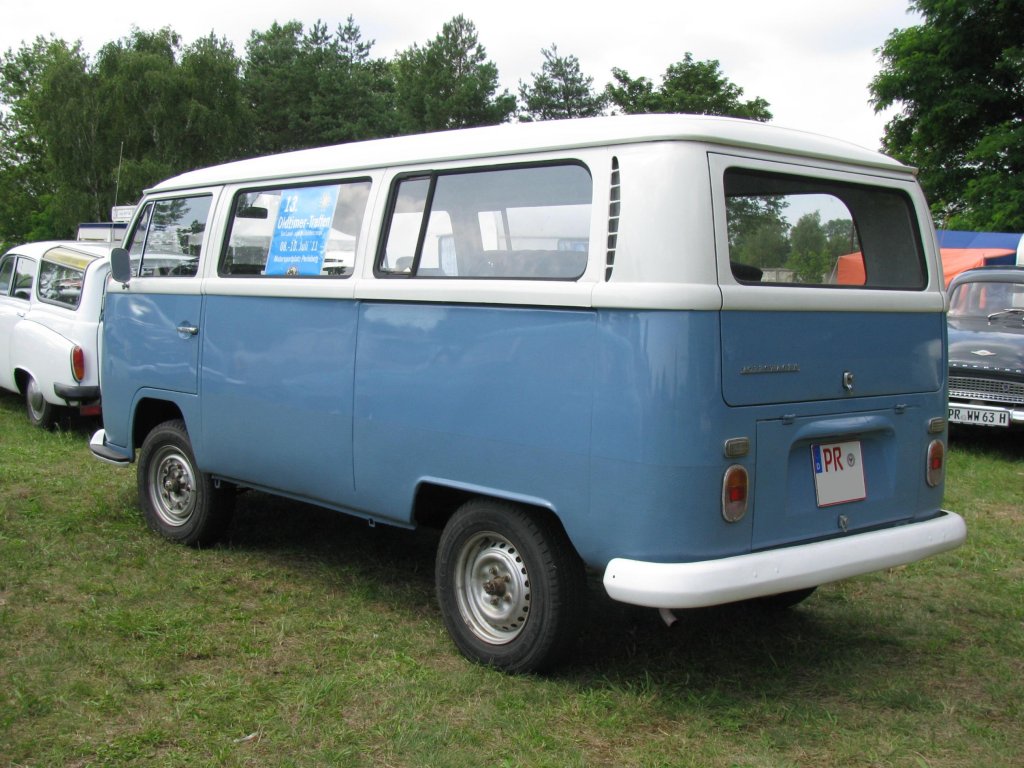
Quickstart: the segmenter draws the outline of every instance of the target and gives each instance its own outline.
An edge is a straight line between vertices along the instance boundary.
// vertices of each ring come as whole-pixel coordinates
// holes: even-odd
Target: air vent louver
[[[617,244],[620,212],[620,175],[618,158],[613,157],[611,178],[608,229],[605,281],[610,280],[614,268]]]

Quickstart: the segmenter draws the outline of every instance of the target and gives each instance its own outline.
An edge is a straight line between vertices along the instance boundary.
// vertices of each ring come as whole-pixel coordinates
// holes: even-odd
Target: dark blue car
[[[1024,428],[1024,266],[1010,267],[986,267],[965,271],[952,280],[949,287],[950,305],[948,316],[949,350],[949,419],[950,423],[999,428]]]

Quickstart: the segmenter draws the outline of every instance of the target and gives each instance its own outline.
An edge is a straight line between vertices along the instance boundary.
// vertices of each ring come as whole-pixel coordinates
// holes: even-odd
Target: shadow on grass
[[[76,408],[64,408],[59,411],[56,423],[53,428],[54,431],[60,431],[83,437],[87,441],[97,429],[102,426],[101,418],[97,416],[82,416]],[[25,401],[22,396],[5,390],[0,390],[0,408],[11,413],[24,420],[28,426]]]
[[[669,629],[655,611],[609,600],[596,576],[589,585],[587,618],[575,653],[547,678],[587,689],[637,690],[649,695],[665,694],[668,708],[681,699],[715,699],[718,690],[728,690],[730,700],[786,695],[811,687],[816,693],[844,691],[866,676],[883,682],[890,671],[912,666],[914,651],[903,644],[901,621],[881,621],[871,604],[846,603],[843,596],[826,588],[795,609],[775,611],[745,604],[679,612],[679,622]],[[228,547],[258,554],[305,578],[328,578],[345,573],[345,581],[393,609],[421,619],[426,615],[442,624],[433,596],[433,574],[437,533],[426,530],[410,531],[384,526],[375,527],[341,514],[253,492],[241,493]]]
[[[993,458],[1015,461],[1024,460],[1024,429],[1016,429],[985,427],[970,427],[951,425],[949,436],[951,450],[964,449],[980,455],[989,455]]]

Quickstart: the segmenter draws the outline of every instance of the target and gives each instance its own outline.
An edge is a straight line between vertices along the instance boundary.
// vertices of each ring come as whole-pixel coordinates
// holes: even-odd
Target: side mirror
[[[115,281],[127,286],[131,278],[131,269],[129,252],[123,248],[113,248],[110,253],[111,275]]]
[[[255,219],[267,219],[269,212],[266,207],[246,206],[239,209],[236,213],[236,218]]]

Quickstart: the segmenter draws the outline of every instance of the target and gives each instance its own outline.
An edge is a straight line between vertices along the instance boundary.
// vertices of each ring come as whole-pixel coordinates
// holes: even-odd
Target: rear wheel
[[[46,401],[42,391],[33,377],[28,376],[24,387],[27,416],[31,424],[44,429],[50,429],[55,425],[59,417],[59,407]]]
[[[139,500],[147,523],[152,530],[169,539],[193,546],[203,546],[213,543],[223,535],[229,523],[233,509],[233,493],[229,487],[218,487],[209,475],[198,470],[186,428],[182,420],[164,422],[150,432],[140,450],[137,479]]]
[[[576,641],[582,617],[585,589],[583,565],[555,520],[509,503],[480,499],[464,503],[445,527],[439,544],[436,567],[437,596],[446,627],[462,653],[471,660],[512,673],[537,672],[559,661]]]

